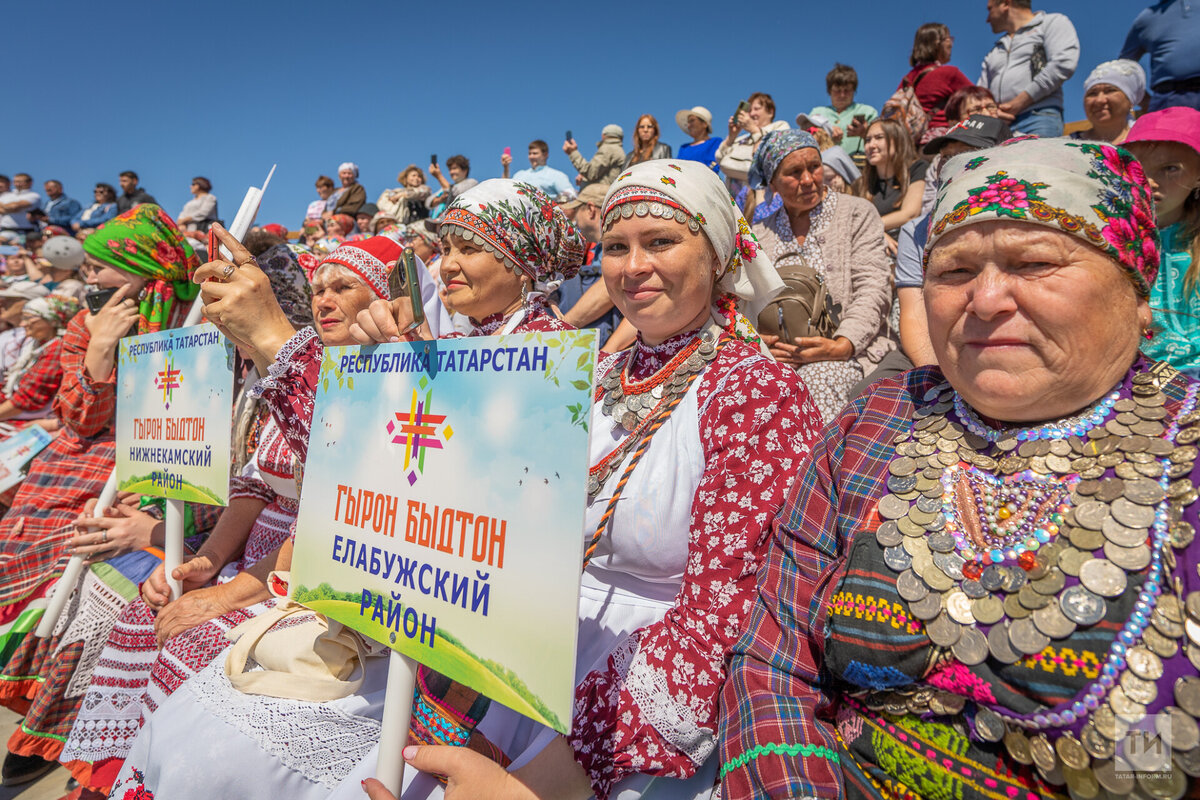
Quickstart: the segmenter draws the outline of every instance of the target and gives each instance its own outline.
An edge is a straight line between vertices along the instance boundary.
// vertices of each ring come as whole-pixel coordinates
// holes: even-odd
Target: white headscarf
[[[1112,85],[1126,95],[1132,105],[1136,106],[1144,98],[1146,87],[1146,76],[1139,63],[1126,59],[1117,59],[1101,63],[1088,75],[1084,82],[1084,93],[1097,84],[1105,84]]]
[[[707,165],[692,161],[661,159],[639,163],[620,175],[609,189],[603,208],[604,229],[609,228],[619,218],[650,215],[685,223],[693,230],[703,230],[724,268],[716,283],[722,291],[739,299],[739,311],[750,320],[756,320],[760,312],[785,286],[723,183]]]
[[[356,179],[359,175],[359,169],[358,165],[352,162],[344,162],[337,167],[339,173],[345,170],[351,170]]]

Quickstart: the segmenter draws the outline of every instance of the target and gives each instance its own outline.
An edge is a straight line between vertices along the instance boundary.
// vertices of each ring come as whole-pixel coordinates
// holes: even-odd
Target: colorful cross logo
[[[432,389],[426,389],[427,380],[422,378],[419,385],[421,389],[425,389],[424,400],[420,399],[418,388],[413,390],[410,409],[406,411],[394,412],[395,419],[387,423],[387,432],[392,435],[392,443],[405,445],[404,469],[408,470],[415,460],[415,468],[408,472],[407,478],[410,486],[416,483],[419,473],[423,473],[425,458],[427,449],[443,449],[442,440],[437,439],[437,426],[445,422],[446,416],[430,413]],[[453,430],[448,424],[442,428],[442,437],[446,442],[453,436]]]
[[[155,379],[156,387],[163,391],[163,399],[165,407],[169,409],[174,390],[181,387],[183,379],[181,369],[175,369],[172,360],[169,355],[163,370],[158,372]]]

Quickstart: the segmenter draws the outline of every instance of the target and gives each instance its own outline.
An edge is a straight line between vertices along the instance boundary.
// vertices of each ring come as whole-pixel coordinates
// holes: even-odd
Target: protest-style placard
[[[588,425],[596,347],[594,330],[444,340],[365,347],[327,348],[317,389],[291,573],[292,598],[525,715],[565,733],[570,725],[588,459]]]
[[[146,495],[213,505],[228,505],[228,493],[233,393],[234,347],[211,323],[121,339],[119,343],[116,430],[116,468],[118,489]]]

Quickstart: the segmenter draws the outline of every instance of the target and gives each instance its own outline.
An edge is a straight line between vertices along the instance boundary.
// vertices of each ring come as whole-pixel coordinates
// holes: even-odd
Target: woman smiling
[[[755,315],[779,288],[779,281],[719,179],[705,164],[661,159],[637,165],[617,178],[603,205],[603,277],[616,306],[639,332],[631,350],[601,357],[590,429],[592,435],[577,653],[575,712],[570,735],[561,736],[494,704],[476,729],[513,760],[511,773],[469,748],[430,746],[406,748],[403,756],[418,769],[449,776],[447,797],[558,798],[709,797],[713,784],[717,692],[724,676],[724,660],[751,599],[766,528],[821,422],[796,375],[766,358],[738,306]],[[373,773],[374,757],[368,757],[334,797],[359,797],[355,781]],[[409,772],[404,798],[430,797],[429,781]],[[366,781],[372,798],[388,796],[375,781]]]

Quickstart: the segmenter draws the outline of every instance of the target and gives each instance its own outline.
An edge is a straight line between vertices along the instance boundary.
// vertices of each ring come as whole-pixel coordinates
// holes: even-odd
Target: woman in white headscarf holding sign
[[[602,354],[591,424],[591,452],[572,730],[565,737],[493,703],[477,729],[512,760],[507,771],[470,748],[441,746],[408,747],[405,798],[428,797],[432,781],[415,770],[449,776],[448,797],[708,798],[714,785],[718,694],[724,678],[724,661],[751,603],[770,522],[820,427],[820,417],[795,373],[764,355],[746,315],[754,316],[780,288],[780,281],[718,177],[705,164],[656,159],[623,172],[610,189],[603,208],[604,279],[618,309],[639,331],[634,347],[615,355]],[[374,774],[373,754],[345,781],[335,798],[361,798],[357,781]],[[371,780],[365,785],[372,798],[388,797],[382,786]]]

